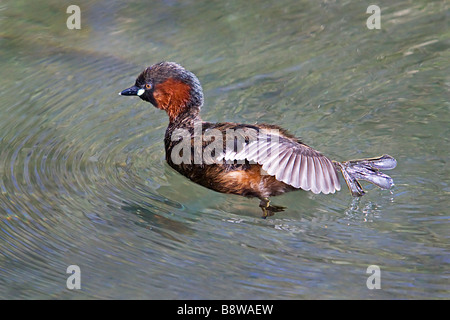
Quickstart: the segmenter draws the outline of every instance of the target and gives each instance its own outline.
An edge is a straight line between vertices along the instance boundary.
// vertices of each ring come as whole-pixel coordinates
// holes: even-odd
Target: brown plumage
[[[366,180],[388,190],[393,184],[393,180],[378,169],[393,169],[396,164],[395,159],[387,155],[377,158],[347,161],[342,163],[333,161],[305,144],[278,126],[266,124],[251,125],[232,123],[212,123],[202,121],[199,115],[203,102],[203,94],[201,86],[196,76],[176,63],[162,62],[145,69],[137,78],[135,85],[121,92],[121,95],[136,95],[158,108],[166,111],[169,117],[169,123],[165,136],[166,159],[169,165],[183,175],[195,182],[210,189],[220,192],[259,198],[264,217],[282,210],[282,207],[269,205],[269,197],[279,195],[289,191],[300,189],[326,194],[341,190],[336,168],[340,169],[353,195],[360,196],[365,194],[357,179]]]

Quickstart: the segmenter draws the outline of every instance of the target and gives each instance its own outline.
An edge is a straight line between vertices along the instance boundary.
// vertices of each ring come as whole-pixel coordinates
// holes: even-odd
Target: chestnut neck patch
[[[179,80],[173,78],[169,78],[169,79],[157,85],[153,93],[153,96],[157,104],[156,107],[166,111],[168,115],[171,122],[177,118],[180,114],[186,112],[191,107],[189,103],[191,99],[191,89],[189,85]]]

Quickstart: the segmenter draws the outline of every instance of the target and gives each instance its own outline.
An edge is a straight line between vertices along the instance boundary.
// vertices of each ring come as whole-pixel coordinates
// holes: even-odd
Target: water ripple
[[[449,297],[446,282],[448,226],[447,201],[448,186],[447,153],[441,142],[448,134],[448,103],[446,98],[445,42],[437,30],[444,30],[445,12],[440,4],[415,5],[402,3],[382,7],[387,16],[397,18],[383,25],[388,32],[362,32],[365,7],[330,2],[326,4],[271,2],[256,7],[250,2],[242,7],[222,1],[182,3],[166,1],[130,6],[113,1],[107,3],[93,1],[83,14],[83,30],[70,34],[54,26],[53,11],[38,11],[49,6],[36,1],[35,9],[43,16],[7,1],[1,18],[0,137],[0,298],[219,298],[354,298],[379,296],[385,298]],[[396,185],[391,194],[369,187],[365,198],[353,200],[344,190],[330,197],[299,192],[276,197],[272,202],[289,207],[287,211],[263,221],[257,200],[214,193],[188,181],[166,166],[162,140],[168,117],[140,100],[120,97],[116,93],[131,84],[144,66],[162,60],[176,60],[197,73],[205,88],[204,120],[278,123],[337,160],[395,152],[400,162],[394,173]],[[374,263],[382,266],[383,290],[373,294],[365,286],[365,268]],[[75,293],[66,289],[67,265],[78,264],[82,271],[82,290]],[[409,7],[408,15],[395,16],[402,6]]]

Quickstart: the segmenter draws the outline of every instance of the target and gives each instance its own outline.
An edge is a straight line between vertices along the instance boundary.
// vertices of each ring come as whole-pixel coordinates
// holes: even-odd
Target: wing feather
[[[316,189],[316,183],[315,174],[316,174],[315,170],[315,166],[314,162],[315,158],[311,157],[308,157],[308,172],[307,170],[308,178],[308,183],[310,187],[310,190],[314,193],[318,193]]]
[[[288,184],[293,185],[291,184],[292,178],[292,173],[293,167],[295,163],[296,157],[296,155],[293,150],[290,151],[292,151],[288,161],[285,166],[283,175],[280,178],[281,181]]]
[[[240,147],[237,152],[233,150],[218,157],[217,159],[234,160],[243,160],[254,161],[262,166],[263,169],[270,175],[275,176],[276,179],[294,187],[306,190],[310,190],[314,193],[333,193],[337,190],[340,190],[340,184],[334,164],[326,157],[319,152],[302,143],[298,142],[287,136],[279,135],[264,133],[259,135],[257,140],[253,140]]]
[[[331,192],[331,179],[330,175],[328,171],[328,168],[326,164],[324,159],[318,158],[321,169],[322,175],[321,174],[323,189],[323,193],[327,194]]]
[[[298,185],[302,186],[302,189],[306,190],[310,190],[310,187],[308,179],[308,157],[299,155],[302,159],[301,166],[298,168],[296,172],[293,172],[294,174],[297,173],[299,176],[300,184]]]
[[[290,159],[293,152],[294,151],[290,149],[286,149],[286,152],[285,152],[283,157],[280,159],[278,168],[276,169],[275,176],[277,179],[277,180],[285,182],[284,180],[286,169],[287,171],[287,164],[288,164]]]

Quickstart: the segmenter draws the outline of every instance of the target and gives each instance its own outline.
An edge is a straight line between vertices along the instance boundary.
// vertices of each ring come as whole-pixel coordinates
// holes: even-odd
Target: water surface
[[[66,29],[67,5],[57,1],[4,1],[0,6],[0,298],[45,299],[115,298],[174,299],[362,299],[449,298],[449,84],[449,6],[447,1],[378,1],[382,19],[380,31],[366,28],[368,1],[149,1],[79,1],[82,22],[80,31]],[[397,158],[398,166],[391,174],[396,186],[388,192],[366,184],[367,196],[354,200],[345,188],[334,195],[317,195],[300,191],[273,198],[273,203],[289,209],[264,221],[257,200],[216,193],[188,181],[165,164],[162,140],[168,120],[164,113],[137,99],[118,97],[117,92],[131,85],[144,67],[163,60],[176,61],[195,73],[202,82],[206,99],[202,114],[207,121],[266,122],[280,125],[336,161],[389,154]],[[66,289],[67,266],[78,265],[81,270],[81,290]],[[368,265],[381,267],[381,290],[369,290],[366,285]]]

